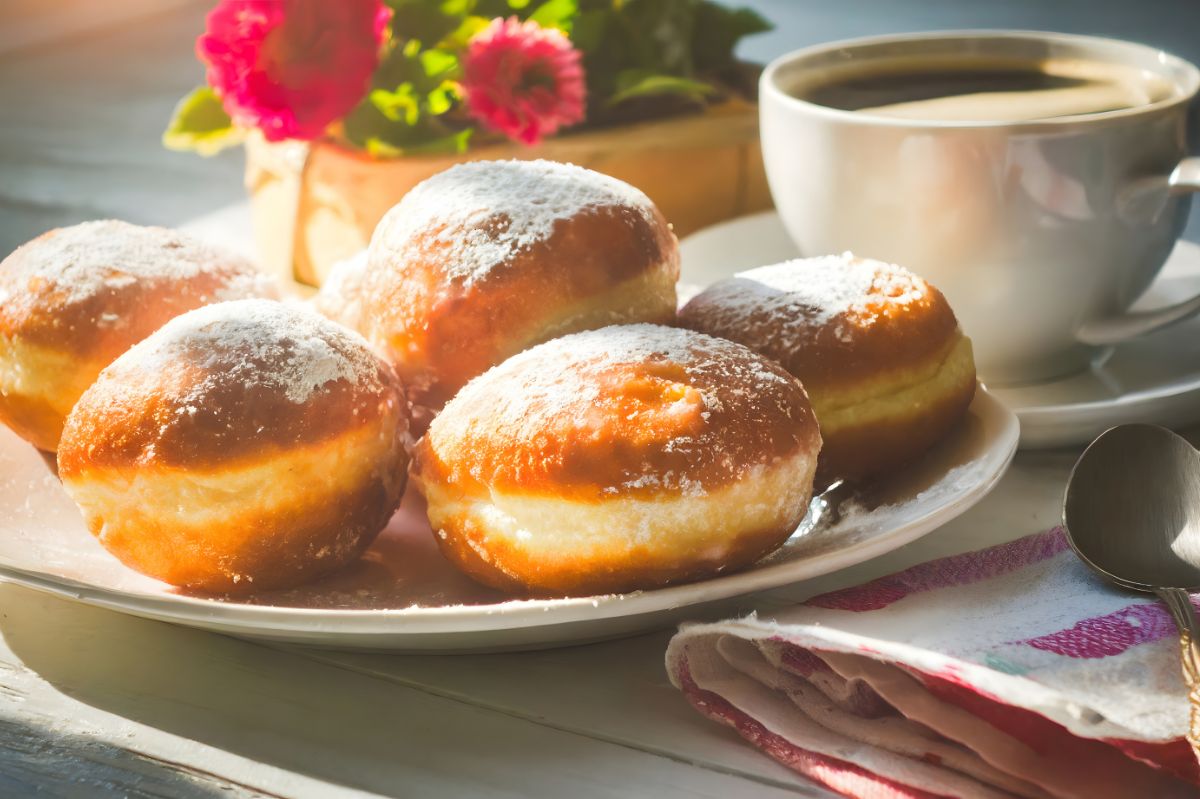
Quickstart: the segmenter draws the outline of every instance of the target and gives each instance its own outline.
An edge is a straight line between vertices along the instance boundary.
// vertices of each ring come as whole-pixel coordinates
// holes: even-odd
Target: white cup
[[[766,67],[760,83],[761,130],[764,158],[772,196],[790,234],[805,255],[852,251],[859,255],[898,263],[929,279],[945,293],[974,344],[980,375],[993,383],[1035,382],[1080,370],[1113,345],[1200,313],[1200,297],[1163,309],[1133,314],[1127,311],[1160,270],[1185,225],[1191,192],[1200,190],[1200,158],[1187,158],[1185,130],[1189,104],[1200,89],[1200,70],[1184,60],[1146,46],[1108,39],[1047,33],[972,31],[878,37],[821,45],[785,55]],[[1020,122],[912,120],[821,106],[792,95],[796,88],[835,67],[905,58],[956,55],[1030,59],[1084,59],[1128,66],[1170,87],[1163,99],[1119,110]]]

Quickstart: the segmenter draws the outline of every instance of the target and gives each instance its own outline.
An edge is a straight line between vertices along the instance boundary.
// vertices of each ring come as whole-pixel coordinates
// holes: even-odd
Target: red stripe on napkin
[[[818,607],[859,612],[881,609],[912,594],[946,587],[973,583],[1010,573],[1056,555],[1069,548],[1060,527],[1049,531],[985,550],[939,559],[915,566],[905,571],[850,588],[828,593],[809,599],[805,604]]]
[[[1167,610],[1157,603],[1145,603],[1131,606],[1103,616],[1081,620],[1068,629],[1037,637],[1015,642],[1071,658],[1101,658],[1120,654],[1137,645],[1177,636],[1177,631]]]
[[[1200,766],[1185,740],[1189,710],[1174,629],[1166,610],[1151,599],[1138,600],[1092,575],[1069,551],[1063,530],[1055,529],[996,547],[933,561],[854,588],[826,594],[763,619],[756,617],[682,627],[667,651],[667,666],[673,681],[699,711],[730,726],[773,758],[840,793],[857,798],[962,796],[974,799],[1130,799],[1192,799],[1200,796]],[[899,601],[923,593],[920,602]]]

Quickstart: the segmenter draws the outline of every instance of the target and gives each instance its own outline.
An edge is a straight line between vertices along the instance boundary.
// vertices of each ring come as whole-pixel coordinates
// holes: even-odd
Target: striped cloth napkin
[[[1184,739],[1189,715],[1176,631],[1166,610],[1150,597],[1118,592],[1090,573],[1070,550],[1060,528],[985,550],[929,562],[861,586],[816,597],[769,619],[753,618],[683,626],[668,646],[667,665],[672,681],[701,713],[728,725],[777,761],[845,796],[875,799],[907,797],[1076,797],[1080,799],[1200,797],[1200,767]]]

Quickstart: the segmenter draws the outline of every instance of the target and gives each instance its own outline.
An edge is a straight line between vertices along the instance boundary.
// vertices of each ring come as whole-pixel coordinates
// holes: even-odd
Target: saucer
[[[1176,428],[1200,420],[1200,317],[1116,347],[1108,357],[1084,372],[1048,382],[1019,386],[989,386],[990,391],[1013,410],[1021,422],[1021,448],[1046,448],[1086,443],[1113,425],[1142,421]],[[799,256],[774,210],[737,219],[699,231],[682,241],[682,282],[703,286],[739,271]],[[1180,301],[1200,292],[1200,245],[1181,240],[1156,281],[1134,307],[1151,308]]]

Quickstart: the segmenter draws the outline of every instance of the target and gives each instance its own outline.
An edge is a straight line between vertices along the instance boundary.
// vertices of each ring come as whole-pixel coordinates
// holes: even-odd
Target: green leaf
[[[440,86],[429,92],[426,99],[426,109],[431,115],[438,116],[446,113],[454,108],[460,98],[459,86],[456,82],[447,80],[443,82]]]
[[[370,155],[380,158],[396,158],[414,155],[447,154],[459,154],[467,151],[472,130],[466,129],[449,134],[425,140],[419,143],[402,146],[394,144],[380,137],[371,137],[366,140],[364,147]]]
[[[430,81],[440,81],[457,73],[459,66],[459,57],[453,53],[438,49],[430,49],[420,53],[418,57],[426,79]]]
[[[407,41],[403,46],[389,49],[384,55],[372,78],[372,88],[394,91],[396,87],[411,82],[419,93],[428,92],[440,86],[445,80],[458,78],[460,70],[460,61],[456,52],[440,48],[424,48],[419,40]]]
[[[470,128],[465,129],[427,140],[422,143],[411,145],[404,151],[409,154],[426,154],[449,153],[461,154],[468,149],[470,139],[475,130]]]
[[[747,8],[731,8],[706,1],[697,6],[692,48],[696,70],[702,73],[718,72],[727,68],[735,62],[735,50],[739,41],[746,36],[771,30],[773,26],[757,12]]]
[[[385,0],[393,13],[390,27],[396,40],[405,41],[414,39],[426,42],[438,42],[456,29],[468,13],[473,3],[468,0],[444,0],[437,2],[430,0]],[[332,3],[341,0],[327,0]]]
[[[692,61],[692,42],[697,6],[696,0],[637,0],[624,3],[618,16],[624,26],[634,60],[629,66],[682,77],[692,77],[694,72]]]
[[[578,49],[586,53],[596,50],[604,39],[612,15],[609,11],[593,10],[580,12],[574,19],[571,34],[572,41]]]
[[[348,142],[378,157],[399,157],[406,154],[444,152],[461,152],[466,148],[471,129],[460,130],[445,123],[439,114],[452,107],[457,99],[456,86],[448,81],[438,92],[425,95],[416,90],[411,83],[404,84],[393,91],[374,90],[347,115],[343,122],[342,132]]]
[[[416,125],[420,118],[420,103],[411,83],[407,83],[390,92],[380,89],[373,90],[368,94],[368,99],[384,118],[392,122],[398,122],[410,127]]]
[[[704,82],[670,75],[652,73],[644,70],[627,70],[617,74],[617,91],[607,100],[610,106],[616,105],[631,99],[652,96],[670,95],[683,97],[700,102],[715,91],[714,87]]]
[[[178,103],[173,112],[172,117],[162,137],[163,145],[170,150],[193,151],[205,156],[210,156],[225,148],[240,143],[243,138],[243,131],[235,127],[216,94],[208,85],[195,89]]]
[[[487,17],[476,15],[469,15],[464,18],[457,28],[437,43],[437,49],[455,52],[465,50],[471,39],[488,25],[490,21]]]
[[[543,27],[561,30],[569,35],[578,10],[577,0],[545,0],[528,18]]]

